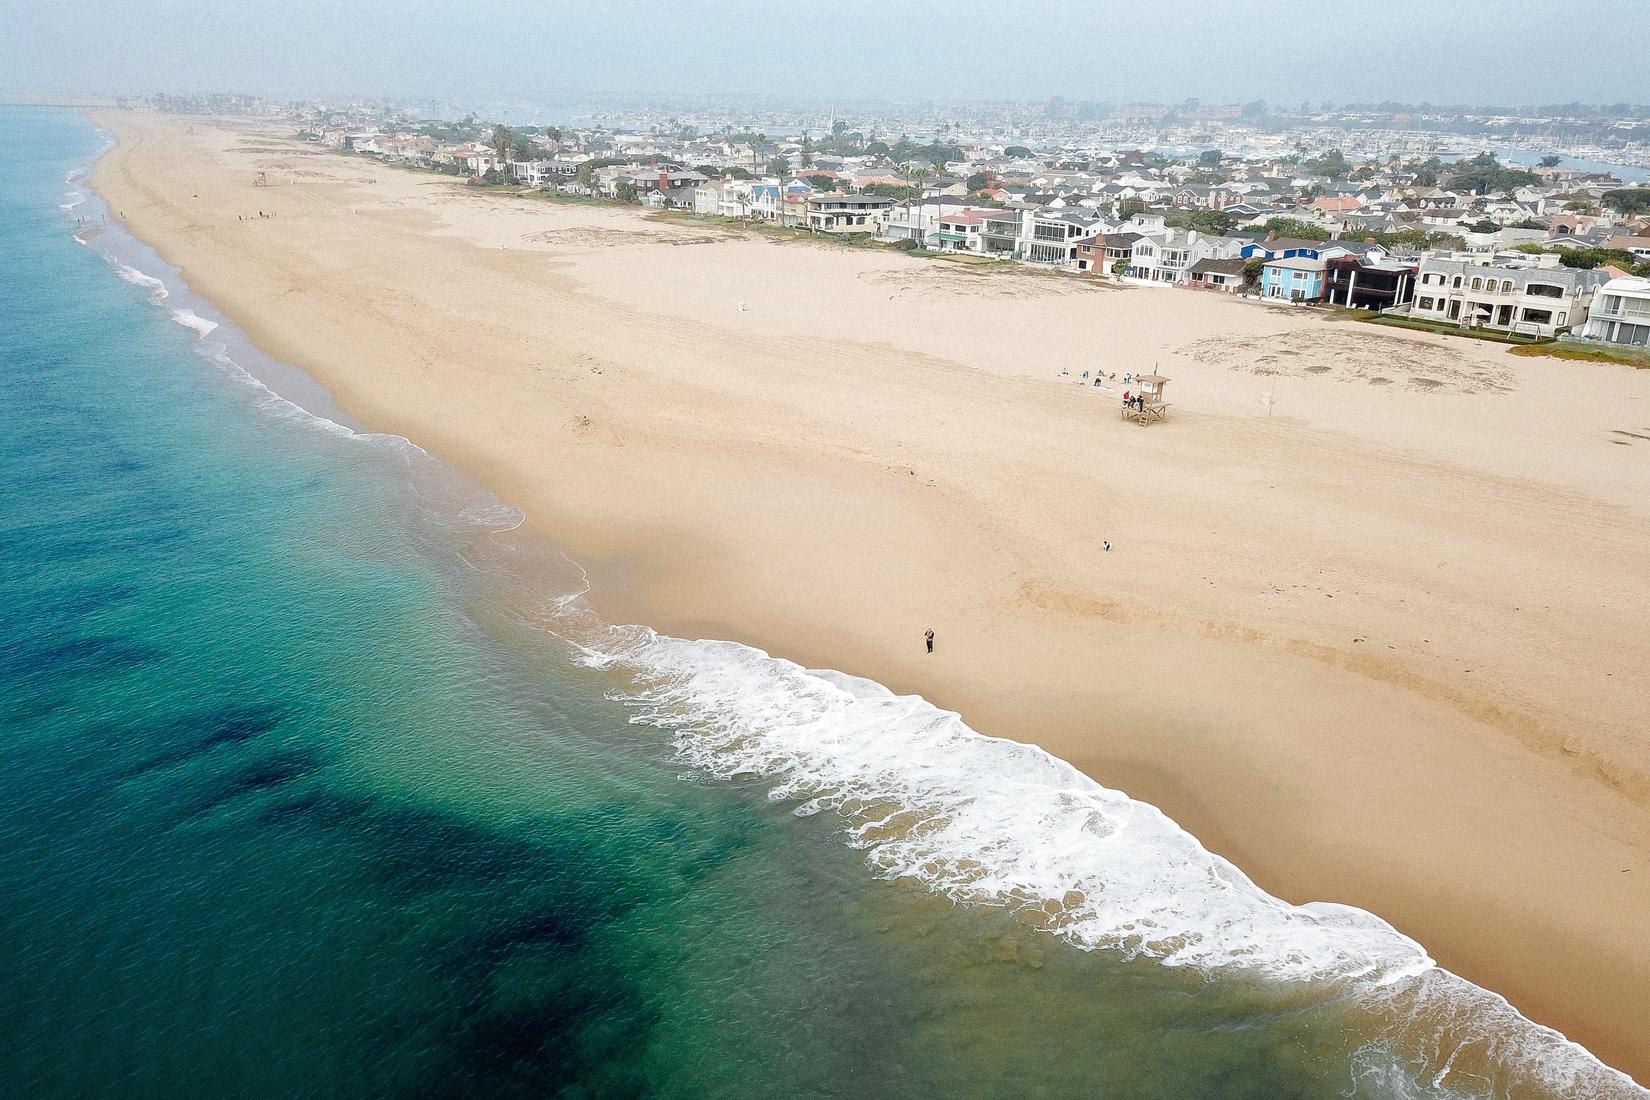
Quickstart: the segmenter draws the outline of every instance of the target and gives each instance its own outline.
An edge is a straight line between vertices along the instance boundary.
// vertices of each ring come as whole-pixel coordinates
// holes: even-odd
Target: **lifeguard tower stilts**
[[[1136,376],[1134,380],[1138,395],[1138,406],[1125,404],[1121,411],[1122,418],[1144,425],[1166,420],[1169,405],[1163,398],[1169,378],[1154,374]]]

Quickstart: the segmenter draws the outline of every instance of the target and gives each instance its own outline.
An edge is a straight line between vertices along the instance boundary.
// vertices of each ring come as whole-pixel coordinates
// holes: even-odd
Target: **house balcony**
[[[966,244],[972,239],[970,235],[965,233],[941,230],[935,235],[938,240],[942,242]]]
[[[1650,323],[1650,300],[1632,300],[1631,307],[1623,307],[1607,308],[1594,305],[1589,314],[1592,318],[1624,321],[1642,324]]]

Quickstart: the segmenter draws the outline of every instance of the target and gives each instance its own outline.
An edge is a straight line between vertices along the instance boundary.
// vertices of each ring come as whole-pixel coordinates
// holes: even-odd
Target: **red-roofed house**
[[[939,250],[946,251],[984,253],[984,224],[987,219],[1002,212],[992,208],[964,208],[943,214],[939,220],[938,227]]]

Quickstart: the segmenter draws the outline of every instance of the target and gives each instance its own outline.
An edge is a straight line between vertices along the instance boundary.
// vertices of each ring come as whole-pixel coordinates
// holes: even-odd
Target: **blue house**
[[[1327,262],[1315,257],[1291,256],[1267,260],[1262,267],[1260,289],[1263,297],[1299,301],[1316,301],[1324,296]]]
[[[1275,238],[1246,245],[1241,250],[1241,255],[1245,260],[1257,258],[1267,260],[1303,257],[1314,259],[1320,258],[1321,251],[1333,246],[1335,242],[1328,242],[1282,238]]]

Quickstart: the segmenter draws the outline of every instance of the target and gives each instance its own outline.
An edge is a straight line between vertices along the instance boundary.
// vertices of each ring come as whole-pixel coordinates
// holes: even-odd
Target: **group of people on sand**
[[[1116,372],[1109,374],[1098,370],[1092,371],[1093,387],[1100,388],[1105,380],[1116,381]],[[1079,380],[1088,380],[1091,376],[1091,371],[1084,370],[1080,373]],[[1069,369],[1062,368],[1060,376],[1070,376]],[[1133,375],[1125,374],[1125,383],[1131,379]]]
[[[1129,391],[1125,391],[1123,395],[1123,404],[1125,408],[1143,411],[1145,400],[1143,395],[1133,394]]]
[[[267,214],[262,211],[258,211],[257,216],[258,219],[271,219],[275,216],[272,212]],[[238,215],[238,220],[242,221],[253,220],[250,215]]]

